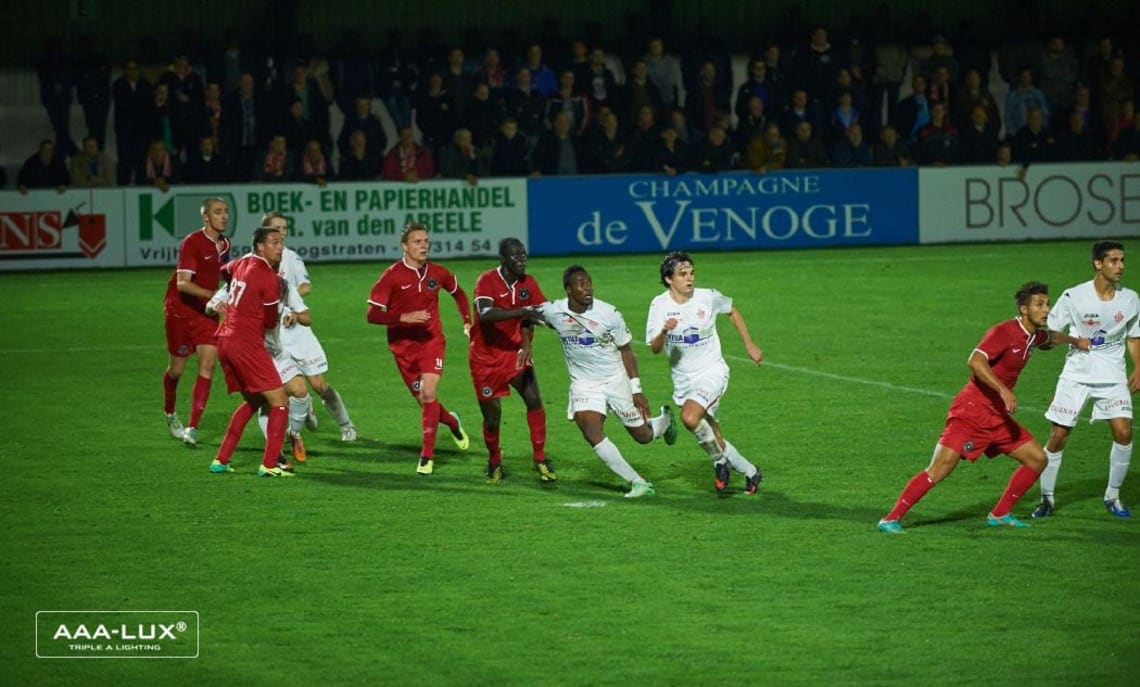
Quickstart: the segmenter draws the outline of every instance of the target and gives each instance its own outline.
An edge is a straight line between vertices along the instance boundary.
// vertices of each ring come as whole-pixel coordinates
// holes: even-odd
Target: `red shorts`
[[[215,335],[218,325],[218,321],[212,317],[192,311],[184,313],[173,314],[167,311],[165,318],[165,329],[168,352],[173,356],[180,357],[186,357],[194,353],[198,345],[215,345]]]
[[[939,439],[940,444],[961,454],[966,460],[975,461],[983,453],[991,458],[1000,454],[1008,454],[1035,438],[1027,429],[1008,415],[998,414],[990,407],[971,400],[956,398],[950,408],[943,432]]]
[[[413,342],[388,346],[394,356],[398,369],[405,384],[414,395],[418,394],[419,388],[419,380],[422,374],[429,374],[442,375],[446,345],[443,339],[424,342]]]
[[[258,393],[282,387],[281,376],[263,343],[251,345],[226,339],[219,339],[218,344],[219,357],[226,381],[228,393],[240,392]]]
[[[522,374],[527,367],[533,367],[533,363],[522,365],[519,351],[481,351],[477,354],[472,347],[469,357],[469,366],[476,396],[480,400],[485,400],[510,396],[510,381]]]

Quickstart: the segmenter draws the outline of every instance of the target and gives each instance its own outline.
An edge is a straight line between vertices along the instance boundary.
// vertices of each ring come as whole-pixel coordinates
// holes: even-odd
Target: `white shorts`
[[[287,383],[292,379],[302,374],[292,357],[283,351],[274,352],[270,349],[270,353],[283,385]]]
[[[310,327],[298,324],[288,328],[282,328],[280,337],[282,346],[295,362],[302,374],[309,376],[326,373],[328,369],[328,363],[326,355],[320,343]]]
[[[1096,384],[1085,384],[1062,379],[1058,380],[1054,396],[1044,417],[1055,424],[1073,428],[1077,423],[1079,414],[1088,400],[1093,399],[1092,420],[1105,420],[1117,418],[1132,418],[1132,399],[1126,383]]]
[[[678,407],[682,407],[686,401],[691,400],[696,402],[706,409],[707,414],[715,416],[720,401],[727,389],[729,378],[729,369],[726,364],[709,368],[698,375],[687,375],[673,374],[674,389],[673,400]]]
[[[593,411],[605,415],[608,407],[626,427],[637,427],[645,424],[645,419],[634,403],[628,377],[621,375],[609,380],[594,382],[572,381],[569,391],[569,400],[567,418],[572,420],[578,411]]]

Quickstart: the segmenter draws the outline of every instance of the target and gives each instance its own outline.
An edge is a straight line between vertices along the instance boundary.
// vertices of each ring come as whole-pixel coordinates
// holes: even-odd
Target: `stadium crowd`
[[[1140,154],[1140,120],[1135,115],[1135,84],[1124,54],[1109,36],[1069,38],[1057,33],[1034,39],[1020,35],[990,46],[961,30],[955,44],[934,30],[899,31],[884,17],[877,18],[837,39],[824,26],[779,26],[747,56],[746,78],[733,81],[732,56],[714,40],[692,42],[680,56],[659,36],[615,52],[595,40],[543,38],[468,48],[423,42],[413,51],[396,31],[382,50],[369,50],[354,29],[324,57],[312,49],[268,50],[245,45],[236,30],[227,31],[213,51],[198,38],[160,60],[153,44],[148,58],[128,59],[115,69],[86,36],[69,52],[60,38],[49,39],[36,65],[45,112],[56,135],[28,157],[17,177],[18,189],[49,188],[196,183],[357,180],[414,181],[436,176],[474,181],[483,176],[709,172],[831,167],[982,164],[1025,165],[1043,161],[1136,160]],[[74,93],[88,134],[76,146],[68,129]],[[343,124],[334,129],[333,107],[343,113]],[[114,157],[107,149],[109,125],[114,133]]]

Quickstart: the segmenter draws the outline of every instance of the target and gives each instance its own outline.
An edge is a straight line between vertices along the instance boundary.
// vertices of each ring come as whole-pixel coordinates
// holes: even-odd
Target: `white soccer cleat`
[[[166,422],[170,433],[173,438],[180,440],[183,438],[184,427],[180,420],[175,413],[165,414]]]
[[[341,442],[351,442],[356,441],[357,437],[356,428],[352,425],[349,425],[342,427],[341,436]]]
[[[186,427],[181,436],[183,443],[190,447],[196,447],[198,443],[197,429],[193,427]]]

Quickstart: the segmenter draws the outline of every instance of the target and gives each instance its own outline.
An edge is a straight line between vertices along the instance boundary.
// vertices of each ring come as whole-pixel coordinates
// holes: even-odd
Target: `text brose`
[[[1095,174],[1082,185],[1069,176],[1055,175],[1027,181],[1011,177],[994,180],[975,178],[966,179],[964,191],[967,227],[973,229],[996,227],[1022,228],[1041,223],[1054,227],[1063,227],[1075,222],[1103,225],[1115,222],[1140,223],[1140,174],[1122,174],[1117,179],[1105,174]]]

